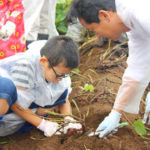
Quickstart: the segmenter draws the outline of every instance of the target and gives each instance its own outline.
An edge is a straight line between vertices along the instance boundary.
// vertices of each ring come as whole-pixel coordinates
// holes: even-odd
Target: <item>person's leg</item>
[[[56,28],[55,22],[56,12],[56,8],[57,0],[48,0],[49,4],[47,5],[49,6],[48,9],[48,14],[49,22],[48,29],[49,39],[53,37],[54,36],[60,35],[59,34]]]
[[[2,115],[6,114],[9,108],[9,105],[7,99],[0,98],[0,115]]]
[[[48,0],[44,0],[44,1],[40,14],[40,24],[38,36],[38,40],[48,40],[48,29],[49,23],[48,8],[49,8],[48,4]]]
[[[14,84],[10,79],[6,78],[0,77],[0,115],[2,115],[6,114],[13,103],[15,103],[15,102],[17,99],[17,92],[16,88]]]
[[[25,10],[24,15],[25,32],[25,33],[27,48],[29,44],[34,41],[37,40],[38,33],[40,24],[39,20],[40,16],[40,14],[43,4],[45,0],[32,0],[32,2],[29,0],[24,0],[23,2]]]

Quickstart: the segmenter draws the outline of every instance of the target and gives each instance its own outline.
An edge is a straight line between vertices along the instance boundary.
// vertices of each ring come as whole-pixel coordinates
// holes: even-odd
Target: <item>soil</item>
[[[0,142],[9,142],[6,144],[0,144],[0,150],[150,150],[150,142],[143,139],[139,136],[137,134],[130,125],[124,127],[119,129],[117,133],[111,136],[106,139],[100,139],[97,137],[89,137],[85,134],[90,130],[96,129],[100,122],[107,116],[111,109],[113,105],[115,98],[116,94],[121,83],[121,78],[123,74],[124,70],[126,66],[126,57],[118,64],[120,65],[112,64],[113,60],[118,56],[116,55],[105,61],[105,65],[103,67],[101,66],[100,57],[104,52],[106,50],[106,46],[103,46],[103,48],[94,47],[93,49],[80,57],[80,63],[79,70],[80,72],[72,77],[72,84],[73,88],[72,93],[70,96],[71,105],[73,106],[73,113],[79,117],[80,115],[84,118],[85,132],[82,134],[68,135],[55,135],[48,138],[44,137],[43,133],[38,130],[34,128],[29,132],[22,134],[14,134],[10,136],[0,139]],[[135,115],[124,113],[121,121],[126,123],[129,119],[132,123],[137,119],[142,119],[144,112],[144,106],[142,102],[139,115]],[[86,83],[91,84],[95,87],[94,92],[84,92],[84,86]],[[75,100],[79,108],[80,112],[79,114],[72,100]],[[87,117],[85,114],[88,112]]]

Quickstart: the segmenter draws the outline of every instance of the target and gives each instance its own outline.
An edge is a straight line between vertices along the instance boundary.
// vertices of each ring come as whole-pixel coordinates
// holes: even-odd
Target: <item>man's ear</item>
[[[40,60],[40,65],[44,67],[44,66],[48,65],[48,59],[45,57],[41,57]]]
[[[111,12],[110,11],[100,10],[98,16],[100,21],[103,21],[110,22],[111,18]]]

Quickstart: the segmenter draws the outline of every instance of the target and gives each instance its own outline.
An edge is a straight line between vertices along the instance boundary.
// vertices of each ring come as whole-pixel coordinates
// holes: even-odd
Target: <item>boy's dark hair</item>
[[[73,0],[71,5],[70,9],[67,14],[67,18],[66,18],[69,23],[70,21],[70,23],[74,21],[74,18],[81,18],[85,20],[87,24],[88,23],[89,24],[94,22],[99,23],[100,21],[98,17],[98,14],[100,10],[105,10],[114,11],[114,12],[116,11],[115,0]]]
[[[65,67],[72,69],[78,67],[79,63],[79,55],[77,46],[74,41],[70,38],[66,36],[60,35],[61,36],[56,36],[48,40],[44,46],[41,50],[41,56],[45,56],[51,64],[52,66],[56,66],[62,62],[64,62]]]

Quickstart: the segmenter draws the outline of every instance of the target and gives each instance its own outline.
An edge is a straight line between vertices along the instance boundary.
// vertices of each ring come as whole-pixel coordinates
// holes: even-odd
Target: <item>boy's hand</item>
[[[149,91],[146,97],[146,106],[144,116],[143,121],[144,125],[146,122],[149,126],[150,124],[150,93]]]
[[[96,130],[96,132],[103,130],[101,133],[100,131],[99,138],[103,138],[108,135],[115,129],[116,129],[121,117],[121,114],[120,113],[115,111],[116,110],[112,110],[108,116],[101,122],[103,123],[100,123],[100,124]]]
[[[59,124],[58,124],[54,122],[48,121],[44,119],[43,119],[39,126],[37,128],[44,132],[44,135],[48,137],[53,135],[60,127]]]
[[[63,133],[66,134],[68,133],[68,131],[73,129],[78,132],[79,130],[81,133],[82,129],[81,131],[82,127],[83,126],[79,123],[77,123],[77,121],[71,117],[69,116],[68,116],[63,119],[65,119],[65,123],[67,123],[62,130]]]
[[[14,34],[16,29],[16,25],[12,22],[11,21],[7,21],[5,25],[1,27],[3,28],[0,29],[0,39],[3,39],[8,38],[13,34]]]

